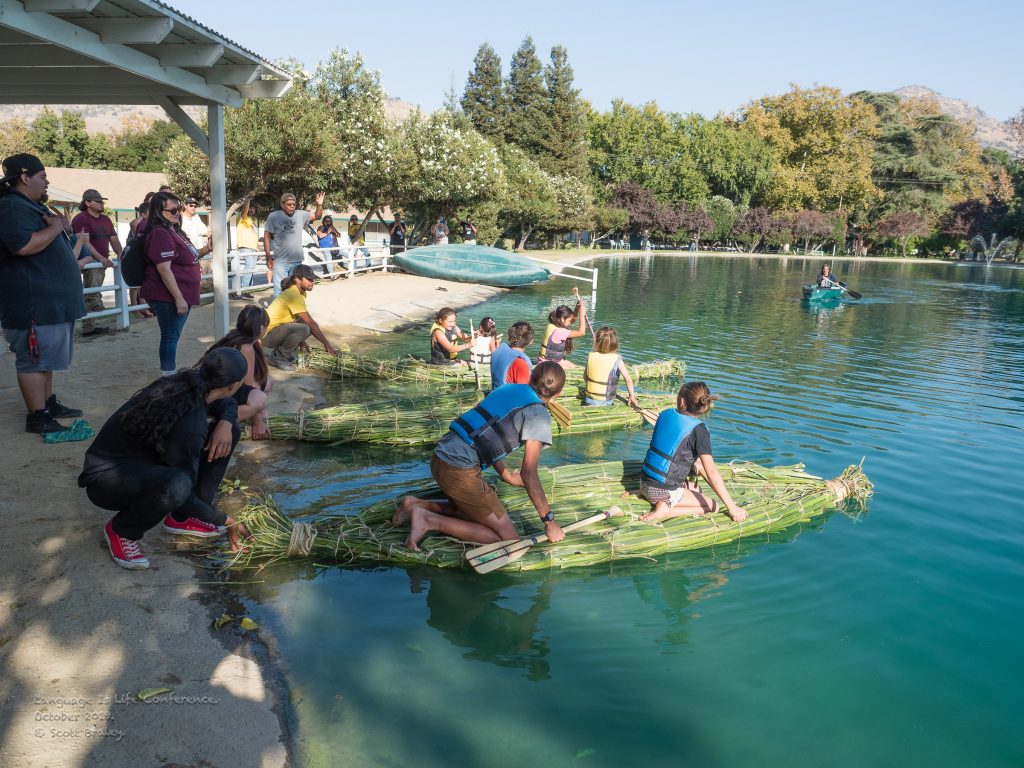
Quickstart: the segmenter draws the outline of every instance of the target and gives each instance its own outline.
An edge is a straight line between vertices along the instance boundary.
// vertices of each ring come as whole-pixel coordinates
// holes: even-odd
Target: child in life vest
[[[492,317],[487,316],[483,318],[472,340],[470,350],[470,365],[486,369],[490,366],[491,357],[501,340],[501,334],[496,334],[496,323]]]
[[[451,307],[443,307],[436,315],[430,330],[430,354],[429,363],[436,365],[467,365],[466,361],[457,360],[458,352],[472,348],[468,337],[456,324],[456,313]],[[462,344],[456,343],[456,339],[466,342]]]
[[[585,405],[609,406],[614,404],[620,375],[624,381],[628,392],[628,400],[631,405],[636,405],[634,385],[627,367],[619,353],[619,341],[614,329],[604,325],[596,331],[593,350],[588,357],[584,372],[585,391],[584,400]]]
[[[560,305],[549,314],[544,336],[541,345],[538,362],[550,361],[557,362],[565,369],[578,367],[566,358],[573,348],[572,339],[585,336],[584,320],[586,316],[586,309],[582,301],[578,301],[574,310],[565,305]],[[576,330],[570,327],[574,318],[577,322]]]
[[[735,523],[746,519],[748,513],[732,499],[713,460],[708,427],[699,419],[710,411],[717,396],[711,395],[705,382],[687,382],[678,392],[677,407],[664,410],[659,415],[642,468],[640,495],[653,503],[652,511],[640,517],[642,521],[656,523],[677,516],[694,517],[718,511],[718,503],[703,494],[697,483],[688,480],[692,473],[703,476],[726,506],[726,513]]]

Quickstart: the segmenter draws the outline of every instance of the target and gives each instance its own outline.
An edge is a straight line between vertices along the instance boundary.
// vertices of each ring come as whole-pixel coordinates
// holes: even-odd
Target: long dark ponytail
[[[265,388],[268,376],[268,368],[260,340],[263,328],[269,324],[269,316],[266,310],[257,305],[250,304],[244,307],[240,312],[236,320],[236,327],[210,347],[207,353],[219,348],[229,348],[238,349],[245,344],[251,344],[254,352],[254,379],[259,385],[261,389]]]
[[[205,403],[210,391],[242,380],[248,367],[241,353],[232,349],[220,349],[206,354],[197,366],[157,380],[133,395],[126,410],[122,413],[121,424],[125,431],[142,439],[160,453],[167,452],[166,439],[181,418]]]
[[[556,326],[556,328],[561,328],[565,327],[563,324],[565,319],[573,317],[575,313],[571,308],[566,305],[560,305],[550,312],[548,317],[549,323]],[[573,348],[573,343],[571,338],[567,338],[565,342],[565,353],[568,354],[572,352]]]

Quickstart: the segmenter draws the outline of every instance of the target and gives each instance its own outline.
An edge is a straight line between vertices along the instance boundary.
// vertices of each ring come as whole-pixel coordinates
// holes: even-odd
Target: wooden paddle
[[[573,417],[571,412],[563,406],[551,399],[546,405],[552,415],[558,423],[562,429],[570,429]]]
[[[616,393],[616,398],[629,406],[642,417],[644,421],[653,426],[657,423],[659,415],[649,409],[643,408],[637,405],[631,404],[628,399],[620,394]]]
[[[585,314],[586,321],[591,333],[592,339],[596,338],[589,314]],[[578,288],[573,287],[572,291],[579,304],[582,306],[582,301],[579,294]]]
[[[536,536],[499,542],[476,548],[465,553],[468,564],[478,573],[487,573],[521,559],[533,545],[549,540],[545,533]],[[622,510],[616,505],[605,511],[563,527],[563,531],[567,533],[587,526],[610,517],[622,515]]]
[[[863,298],[862,294],[848,288],[844,282],[838,281],[840,282],[834,281],[829,278],[828,280],[830,285],[841,289],[847,293],[856,300],[859,300]]]

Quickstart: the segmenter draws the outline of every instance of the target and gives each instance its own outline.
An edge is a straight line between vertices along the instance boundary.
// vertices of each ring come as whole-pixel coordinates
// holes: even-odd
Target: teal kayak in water
[[[829,288],[819,288],[814,283],[802,286],[804,298],[809,301],[816,302],[833,301],[837,301],[841,298],[844,291],[842,287],[837,288],[833,287]]]
[[[550,273],[526,257],[516,253],[486,246],[459,244],[449,244],[414,248],[395,256],[392,262],[405,271],[415,275],[454,281],[476,283],[500,287],[518,287],[548,280]]]

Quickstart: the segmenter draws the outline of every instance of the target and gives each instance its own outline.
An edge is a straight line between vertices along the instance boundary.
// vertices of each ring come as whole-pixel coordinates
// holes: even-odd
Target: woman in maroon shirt
[[[198,251],[180,231],[180,200],[169,192],[158,192],[153,197],[150,204],[145,241],[145,252],[148,263],[140,294],[146,300],[157,317],[161,334],[159,349],[161,374],[168,376],[176,372],[176,347],[191,307],[199,305],[201,272],[199,259],[213,250],[210,242]]]

